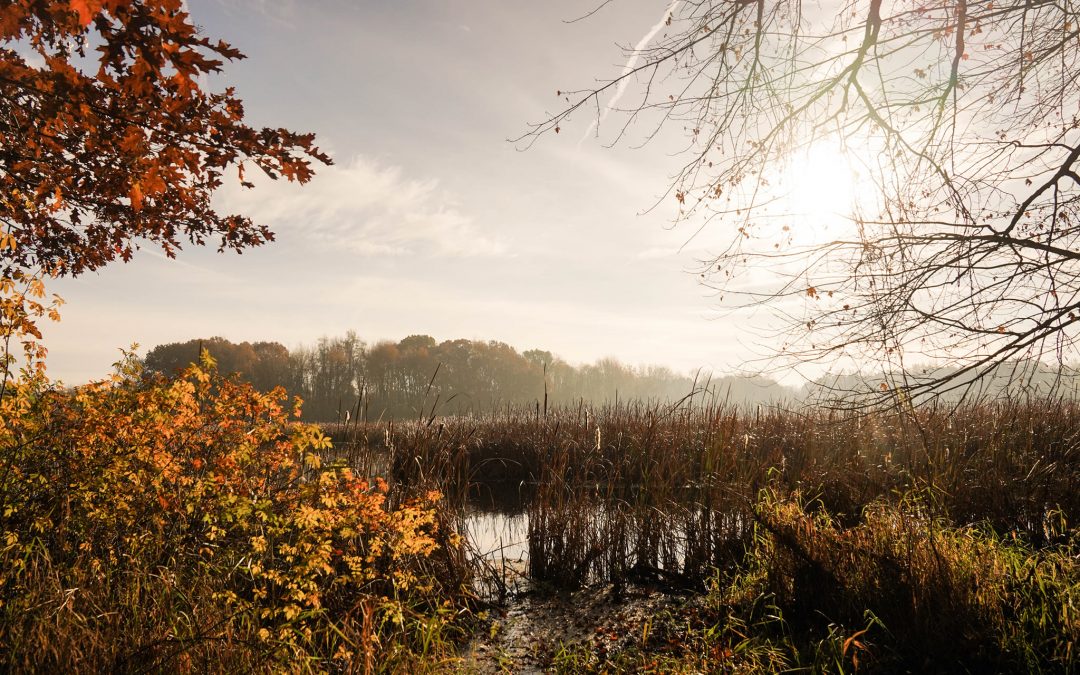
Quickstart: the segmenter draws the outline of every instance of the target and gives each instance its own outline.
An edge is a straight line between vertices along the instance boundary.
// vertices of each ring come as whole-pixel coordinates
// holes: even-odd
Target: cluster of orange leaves
[[[283,392],[260,393],[246,384],[218,375],[212,359],[205,352],[202,362],[173,379],[146,376],[132,357],[120,362],[112,379],[61,392],[40,377],[12,381],[0,404],[0,616],[25,611],[25,599],[35,597],[29,562],[47,557],[56,576],[71,575],[76,597],[111,594],[83,587],[90,578],[105,586],[129,575],[150,574],[180,586],[199,582],[211,588],[215,617],[227,617],[207,629],[205,640],[228,634],[288,655],[321,653],[328,658],[348,658],[377,634],[350,638],[362,622],[369,634],[377,631],[371,612],[401,612],[403,598],[436,597],[434,576],[425,566],[437,548],[434,506],[440,495],[433,493],[391,508],[382,480],[370,482],[343,466],[323,463],[331,442],[315,426],[295,422],[299,404],[287,411]]]
[[[17,239],[19,247],[0,245],[0,274],[15,269],[47,269],[56,273],[76,275],[118,259],[129,260],[140,245],[156,244],[170,257],[185,243],[202,244],[217,240],[219,249],[241,250],[273,239],[271,231],[243,216],[218,213],[211,204],[211,194],[222,185],[226,172],[236,171],[243,186],[245,162],[272,177],[305,183],[313,174],[311,163],[330,163],[331,159],[314,145],[314,136],[281,128],[253,128],[244,123],[244,107],[231,88],[217,94],[204,89],[202,76],[219,72],[225,63],[244,56],[226,42],[211,40],[195,26],[182,0],[13,0],[0,6],[0,146],[12,150],[0,156],[0,237]],[[26,199],[6,199],[17,192]]]

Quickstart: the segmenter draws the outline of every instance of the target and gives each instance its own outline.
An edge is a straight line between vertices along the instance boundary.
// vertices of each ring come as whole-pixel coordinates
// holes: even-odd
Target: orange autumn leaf
[[[80,24],[84,27],[89,26],[93,19],[102,9],[102,0],[70,0],[71,9],[78,14]]]
[[[129,192],[129,197],[133,209],[137,212],[142,210],[143,200],[143,195],[139,182],[133,183]]]

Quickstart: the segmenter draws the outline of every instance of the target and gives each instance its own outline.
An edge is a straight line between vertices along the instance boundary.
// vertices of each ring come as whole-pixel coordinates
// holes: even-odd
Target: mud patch
[[[585,651],[600,658],[648,640],[643,627],[649,625],[651,617],[685,603],[685,598],[656,588],[633,586],[617,591],[612,585],[596,585],[571,593],[547,593],[532,591],[511,601],[506,607],[490,611],[489,630],[472,642],[463,655],[462,670],[469,673],[544,673],[561,652],[572,650]]]

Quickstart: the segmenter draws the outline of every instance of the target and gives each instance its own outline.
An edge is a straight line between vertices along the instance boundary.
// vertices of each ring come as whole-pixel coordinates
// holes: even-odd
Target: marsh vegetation
[[[618,637],[641,636],[597,651],[593,640],[564,645],[536,657],[544,666],[634,672],[653,662],[694,670],[757,669],[804,666],[827,670],[872,666],[874,670],[1070,671],[1080,633],[1077,518],[1080,514],[1080,404],[1063,400],[897,409],[885,412],[757,408],[745,411],[716,401],[689,399],[673,405],[635,403],[557,409],[542,417],[526,409],[479,418],[429,418],[408,422],[325,426],[342,457],[382,456],[401,491],[439,489],[463,532],[476,535],[474,503],[484,498],[505,505],[509,534],[510,558],[526,552],[530,594],[585,592],[602,587],[616,603],[647,588],[687,600],[654,627],[622,625]],[[480,596],[504,604],[521,590],[491,551],[492,536],[466,537]]]

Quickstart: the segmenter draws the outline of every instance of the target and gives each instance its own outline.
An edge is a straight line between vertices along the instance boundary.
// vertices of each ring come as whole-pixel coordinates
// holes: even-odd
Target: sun
[[[797,246],[811,246],[853,236],[856,231],[854,215],[858,206],[860,181],[851,150],[832,140],[820,140],[796,151],[791,158],[779,186],[781,193],[779,199],[791,245]]]

